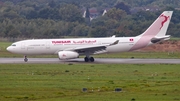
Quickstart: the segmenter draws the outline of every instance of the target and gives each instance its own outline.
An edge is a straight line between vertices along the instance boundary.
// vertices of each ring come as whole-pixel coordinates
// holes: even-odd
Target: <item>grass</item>
[[[180,64],[171,64],[0,64],[0,100],[3,101],[65,101],[93,101],[91,100],[98,101],[146,101],[144,100],[153,101],[176,101],[180,100],[179,93],[180,95],[180,72]],[[114,92],[114,88],[122,88],[122,92]],[[87,92],[82,92],[82,88],[88,88]]]
[[[180,38],[178,37],[171,37],[170,40],[177,41],[175,40],[180,40]]]

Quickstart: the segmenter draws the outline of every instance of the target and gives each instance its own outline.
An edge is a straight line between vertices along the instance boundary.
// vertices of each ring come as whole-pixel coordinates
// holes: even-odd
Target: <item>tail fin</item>
[[[158,41],[169,39],[170,35],[168,36],[169,35],[165,35],[167,31],[170,21],[170,20],[172,16],[173,11],[164,11],[154,22],[145,32],[138,36],[139,37],[141,38],[133,45],[133,47],[128,51],[130,51],[142,48],[147,46],[153,43],[160,42]]]
[[[165,36],[166,33],[171,19],[173,12],[174,11],[164,11],[153,23],[144,33],[139,36],[149,36],[156,37],[154,36],[160,37],[161,36]]]

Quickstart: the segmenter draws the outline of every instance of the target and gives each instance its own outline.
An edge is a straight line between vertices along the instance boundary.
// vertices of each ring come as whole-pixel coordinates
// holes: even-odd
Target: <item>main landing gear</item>
[[[28,60],[27,56],[24,56],[24,62],[28,62]]]
[[[92,57],[87,57],[87,55],[84,59],[85,62],[90,62],[88,61],[93,62],[94,62],[94,58]]]

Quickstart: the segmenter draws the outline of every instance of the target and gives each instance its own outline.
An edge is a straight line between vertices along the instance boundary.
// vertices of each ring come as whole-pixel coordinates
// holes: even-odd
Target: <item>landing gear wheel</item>
[[[28,59],[26,55],[24,58],[24,62],[28,62]]]
[[[94,62],[94,58],[92,57],[90,57],[90,58],[86,56],[84,59],[85,62],[90,62],[88,61]]]
[[[88,62],[89,60],[88,56],[87,58],[86,56],[84,59],[85,62]]]
[[[94,58],[92,57],[91,57],[88,59],[92,62],[94,62]]]
[[[24,62],[27,62],[29,60],[26,58],[25,57]]]

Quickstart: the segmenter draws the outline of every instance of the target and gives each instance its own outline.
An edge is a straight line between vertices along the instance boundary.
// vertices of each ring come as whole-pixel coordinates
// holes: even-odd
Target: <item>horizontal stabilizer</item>
[[[170,39],[170,35],[165,35],[167,36],[159,37],[155,37],[151,39],[152,44],[153,43],[156,43],[161,41],[168,40]]]

